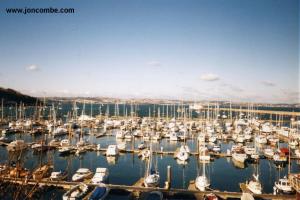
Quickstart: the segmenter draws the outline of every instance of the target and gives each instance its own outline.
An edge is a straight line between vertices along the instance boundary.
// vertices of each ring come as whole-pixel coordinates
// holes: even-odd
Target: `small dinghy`
[[[86,184],[82,183],[79,184],[73,187],[69,190],[63,195],[63,200],[78,200],[84,198],[85,194],[86,195],[88,191],[88,186]]]
[[[102,184],[98,186],[94,189],[94,190],[89,198],[89,200],[104,200],[108,194],[110,190],[103,184]]]

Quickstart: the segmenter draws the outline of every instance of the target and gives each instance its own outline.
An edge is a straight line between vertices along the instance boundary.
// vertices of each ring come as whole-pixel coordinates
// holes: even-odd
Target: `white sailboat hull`
[[[201,191],[205,191],[207,187],[208,188],[210,185],[210,183],[206,176],[198,176],[196,179],[195,184],[196,188]]]

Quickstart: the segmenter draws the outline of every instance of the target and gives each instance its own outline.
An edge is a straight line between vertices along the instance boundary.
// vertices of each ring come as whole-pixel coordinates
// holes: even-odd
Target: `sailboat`
[[[253,179],[248,182],[246,182],[246,186],[252,193],[257,194],[262,194],[262,186],[259,180],[258,166],[256,164],[256,173],[257,174],[253,173]]]
[[[58,151],[61,156],[66,155],[67,155],[73,152],[74,148],[72,147],[70,143],[71,132],[70,128],[71,130],[71,123],[69,126],[69,135],[68,139],[63,139],[60,144],[61,147],[58,150]]]
[[[209,180],[206,176],[205,169],[205,162],[203,162],[202,173],[202,175],[198,176],[195,181],[195,185],[197,189],[201,191],[205,191],[210,185],[210,181]]]
[[[81,147],[85,146],[85,142],[83,138],[83,122],[84,118],[81,118],[80,133],[80,139],[77,143],[77,147]],[[80,116],[85,116],[85,100],[84,102],[82,111],[82,115]]]
[[[48,162],[47,164],[43,165],[42,164],[42,150],[40,153],[40,166],[36,169],[33,171],[32,175],[34,180],[41,180],[43,178],[49,177],[51,172],[52,172],[53,168],[53,165],[52,164]],[[42,141],[41,144],[43,145],[44,141]],[[43,148],[43,146],[41,147]]]
[[[49,177],[51,172],[53,168],[53,165],[48,164],[44,164],[46,165],[43,165],[39,167],[32,173],[34,181],[35,180],[42,180],[40,179],[45,178]]]
[[[156,170],[158,169],[153,169],[152,162],[152,155],[153,157],[152,152],[153,154],[152,149],[152,144],[151,142],[150,149],[150,154],[146,171],[145,180],[144,178],[144,183],[145,187],[154,187],[158,185],[159,184],[160,176],[158,171]]]
[[[274,164],[280,167],[285,165],[287,163],[287,159],[286,155],[282,152],[281,153],[280,146],[280,141],[278,140],[277,146],[278,148],[276,152],[275,152],[273,156]],[[279,139],[279,134],[278,137]],[[290,148],[290,145],[289,146]]]
[[[184,145],[182,145],[179,150],[176,154],[175,156],[178,160],[183,161],[187,161],[189,158],[189,151],[187,150],[188,146]]]
[[[285,176],[282,178],[280,178],[280,170],[279,168],[279,173],[278,177],[279,177],[278,181],[275,182],[273,189],[274,189],[274,193],[276,194],[280,192],[287,194],[293,193],[294,191],[294,190],[290,183],[288,178]],[[290,155],[290,145],[288,150],[289,152],[288,173],[289,175],[291,172],[291,168]]]
[[[256,141],[254,139],[254,147],[245,147],[244,150],[247,155],[248,156],[249,156],[250,161],[255,162],[255,163],[259,162],[259,159],[260,157],[257,151]]]
[[[175,156],[178,160],[183,161],[187,161],[189,158],[190,148],[189,148],[187,144],[186,146],[186,138],[185,133],[186,133],[184,130],[184,141],[183,146],[182,144],[179,150],[176,154]]]

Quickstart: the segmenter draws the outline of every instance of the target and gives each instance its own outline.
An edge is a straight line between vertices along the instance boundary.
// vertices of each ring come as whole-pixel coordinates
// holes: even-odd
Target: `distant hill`
[[[26,105],[35,105],[38,99],[37,98],[26,95],[23,94],[19,92],[9,88],[5,89],[5,88],[0,87],[0,105],[3,98],[4,99],[4,103],[5,105],[9,104],[13,104],[18,103],[18,104],[21,102],[25,104]]]

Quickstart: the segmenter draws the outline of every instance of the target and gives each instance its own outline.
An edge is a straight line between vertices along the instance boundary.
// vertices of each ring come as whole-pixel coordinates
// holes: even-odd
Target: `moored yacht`
[[[288,177],[285,177],[280,179],[276,182],[275,183],[274,189],[275,188],[277,190],[276,193],[280,192],[285,193],[293,193],[294,191],[287,178]]]
[[[150,145],[150,156],[148,160],[146,172],[144,180],[144,183],[145,187],[154,187],[158,185],[160,180],[160,176],[158,171],[152,166],[152,145]]]
[[[259,175],[257,175],[253,174],[253,180],[250,180],[250,181],[246,183],[246,186],[252,193],[257,194],[262,194],[262,187],[260,182],[259,181]]]
[[[245,163],[246,159],[247,159],[247,155],[245,153],[239,152],[235,152],[232,154],[232,158],[236,161],[241,163]]]
[[[17,140],[13,141],[7,145],[7,150],[12,152],[25,150],[27,148],[27,144],[23,141],[25,140]]]
[[[265,157],[269,158],[273,158],[274,154],[274,150],[270,148],[266,148],[266,150],[265,148],[263,152]]]
[[[89,169],[85,168],[79,168],[76,172],[72,177],[72,181],[81,181],[88,178],[91,178],[93,174]]]
[[[66,171],[55,171],[57,172],[52,172],[50,176],[50,180],[53,181],[58,181],[65,180],[67,178],[68,174]]]
[[[44,165],[40,167],[37,168],[32,174],[34,180],[41,180],[42,178],[46,178],[50,176],[50,174],[53,169],[53,165],[45,164],[47,165]]]
[[[96,168],[96,171],[92,179],[91,178],[91,183],[96,184],[102,183],[107,181],[108,179],[109,173],[107,168]]]
[[[205,191],[210,185],[210,183],[208,179],[205,175],[201,175],[203,176],[198,176],[195,181],[195,185],[197,189],[201,191]]]
[[[117,145],[109,145],[106,151],[106,156],[116,156],[120,153],[119,152]]]
[[[279,165],[283,165],[287,163],[287,156],[286,158],[285,154],[276,152],[273,157],[274,163],[274,164]]]

